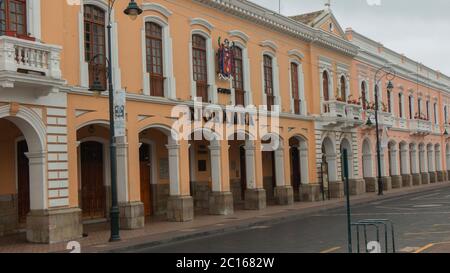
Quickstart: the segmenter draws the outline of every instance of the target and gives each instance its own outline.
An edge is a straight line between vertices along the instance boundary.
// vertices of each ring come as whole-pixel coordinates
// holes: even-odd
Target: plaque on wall
[[[168,158],[161,158],[159,162],[159,178],[162,179],[169,179],[169,162]]]

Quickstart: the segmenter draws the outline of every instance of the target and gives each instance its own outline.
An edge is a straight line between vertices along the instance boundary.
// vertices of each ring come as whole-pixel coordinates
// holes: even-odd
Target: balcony
[[[378,122],[380,129],[387,128],[391,128],[394,126],[395,120],[394,115],[393,117],[392,113],[382,111],[378,111]],[[375,123],[375,111],[370,109],[365,111],[365,120],[369,119],[371,117],[372,122]],[[372,125],[375,126],[375,124]]]
[[[410,132],[411,130],[411,135],[415,135],[422,136],[431,134],[433,129],[431,121],[418,119],[413,119],[415,120],[410,120],[409,124]]]
[[[344,128],[352,128],[358,126],[363,123],[362,114],[362,106],[354,104],[350,104],[340,101],[334,100],[330,101],[324,102],[324,111],[321,120],[324,124],[324,126],[340,126]]]
[[[61,79],[60,58],[61,47],[53,45],[49,45],[38,42],[6,36],[0,36],[0,86],[6,88],[15,88],[13,87],[30,88],[42,91],[46,90],[51,91],[59,85],[65,82]]]

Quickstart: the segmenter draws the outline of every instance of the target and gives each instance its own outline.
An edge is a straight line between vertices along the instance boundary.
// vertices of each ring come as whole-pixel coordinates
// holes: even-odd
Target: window
[[[340,80],[341,93],[341,97],[342,101],[346,102],[346,80],[344,76],[342,76]]]
[[[272,106],[274,105],[275,101],[275,99],[273,87],[273,63],[272,59],[273,58],[268,55],[264,55],[264,90],[266,95],[267,101],[267,106],[268,110],[272,110]]]
[[[362,106],[364,110],[367,109],[367,101],[366,86],[365,82],[362,82],[361,87],[361,96]]]
[[[434,119],[434,123],[436,124],[438,123],[437,118],[437,103],[434,103],[433,108]]]
[[[444,106],[444,124],[447,125],[448,123],[447,110],[447,106]]]
[[[300,109],[301,101],[299,95],[299,83],[298,78],[299,80],[298,68],[298,64],[295,63],[291,63],[291,81],[292,95],[294,106],[294,112],[295,114],[299,114],[301,113]]]
[[[430,108],[429,101],[426,101],[426,116],[427,120],[430,120]]]
[[[322,80],[323,80],[322,84],[323,92],[323,100],[326,101],[324,102],[329,101],[329,77],[327,71],[324,71],[322,75]],[[329,112],[328,105],[324,105],[324,110],[325,112]]]
[[[202,98],[202,102],[209,102],[208,93],[208,85],[207,78],[208,80],[207,69],[207,58],[206,39],[202,36],[195,33],[192,37],[193,44],[192,42],[193,62],[193,76],[196,83],[196,90],[197,88],[196,96]]]
[[[91,5],[84,5],[84,14],[85,56],[85,60],[89,65],[89,86],[93,85],[94,81],[98,81],[104,89],[106,89],[107,73],[106,74],[105,43],[105,12],[99,7]]]
[[[5,35],[21,37],[28,37],[27,28],[27,15],[26,13],[27,9],[26,4],[27,0],[2,0],[0,7],[0,35]]]
[[[399,117],[402,118],[403,118],[403,96],[400,92],[399,97]]]
[[[155,23],[151,22],[147,22],[145,25],[146,49],[146,57],[147,71],[150,75],[150,95],[155,96],[164,97],[164,86],[163,63],[163,56],[162,27]]]
[[[392,113],[392,109],[391,96],[391,92],[389,91],[387,91],[387,100],[388,112],[391,113]]]
[[[409,96],[409,119],[413,119],[413,96]]]
[[[233,48],[234,52],[234,67],[233,84],[235,91],[235,105],[240,105],[245,106],[245,98],[244,83],[243,62],[243,54],[242,49],[236,46]]]
[[[418,102],[418,115],[420,119],[422,113],[421,112],[421,105],[422,101],[419,97]]]

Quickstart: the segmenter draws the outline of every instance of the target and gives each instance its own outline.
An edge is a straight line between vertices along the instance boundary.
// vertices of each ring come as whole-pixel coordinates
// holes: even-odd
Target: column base
[[[430,183],[436,183],[437,181],[437,176],[436,172],[429,172],[429,177]]]
[[[141,202],[128,202],[119,204],[120,218],[120,228],[126,230],[131,230],[144,228],[145,219],[144,210],[144,204]]]
[[[349,187],[350,195],[352,195],[353,196],[362,194],[366,192],[366,187],[365,180],[363,179],[350,179],[349,182]]]
[[[445,180],[445,172],[443,171],[438,171],[436,172],[437,174],[437,182],[444,182]]]
[[[26,226],[26,236],[28,242],[35,243],[40,243],[49,244],[78,239],[82,237],[83,230],[81,209],[77,208],[72,208],[70,209],[40,210],[33,210],[27,215]]]
[[[330,198],[333,199],[339,199],[344,197],[345,196],[344,189],[344,183],[341,181],[336,181],[334,182],[330,182],[329,184]]]
[[[185,222],[192,221],[194,217],[194,202],[192,196],[171,196],[168,198],[167,213],[167,220],[174,222]]]
[[[412,174],[413,187],[414,186],[418,186],[422,184],[422,175],[419,173],[415,173],[417,174]]]
[[[364,179],[366,187],[366,191],[367,193],[378,192],[378,182],[376,177],[368,177],[364,178]]]
[[[290,186],[276,186],[274,190],[274,196],[277,204],[280,205],[292,205],[294,202],[294,197],[293,188]]]
[[[209,195],[209,214],[214,215],[232,215],[234,212],[233,198],[233,194],[230,192],[211,192]]]
[[[402,176],[398,175],[395,175],[391,176],[391,184],[393,189],[401,188],[402,186]]]
[[[421,178],[422,185],[430,184],[430,177],[429,173],[421,173],[422,180]]]
[[[267,205],[266,202],[266,191],[263,189],[247,189],[245,192],[245,209],[248,210],[260,210],[265,209]]]
[[[321,186],[318,184],[302,184],[299,189],[300,193],[300,201],[307,202],[313,202],[317,201],[322,200]]]
[[[386,176],[381,178],[383,185],[383,191],[388,191],[392,189],[392,181],[390,176]]]
[[[413,176],[409,174],[402,174],[402,187],[411,187],[413,183]]]

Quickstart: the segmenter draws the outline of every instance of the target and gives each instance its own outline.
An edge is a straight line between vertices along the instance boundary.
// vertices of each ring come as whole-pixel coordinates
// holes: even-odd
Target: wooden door
[[[299,155],[299,151],[297,147],[292,147],[291,150],[291,162],[292,174],[291,178],[292,180],[291,182],[294,189],[296,191],[299,189],[301,177],[300,170],[300,164]]]
[[[241,146],[240,149],[240,172],[241,190],[241,196],[242,200],[245,200],[245,192],[247,188],[247,184],[246,186],[247,181],[246,174],[247,176],[246,169],[246,153],[245,148]]]
[[[140,148],[140,186],[141,200],[144,205],[144,210],[145,216],[150,216],[152,213],[152,203],[150,183],[151,173],[150,166],[151,162],[150,153],[150,146],[147,144],[143,144]]]
[[[104,184],[104,172],[103,149],[103,145],[98,142],[85,142],[81,144],[81,174],[82,208],[83,219],[97,219],[106,217],[106,192]]]
[[[30,190],[29,167],[29,161],[26,155],[24,154],[28,152],[28,147],[26,141],[24,140],[17,143],[17,163],[18,197],[18,211],[19,223],[26,223],[26,217],[30,210]]]

